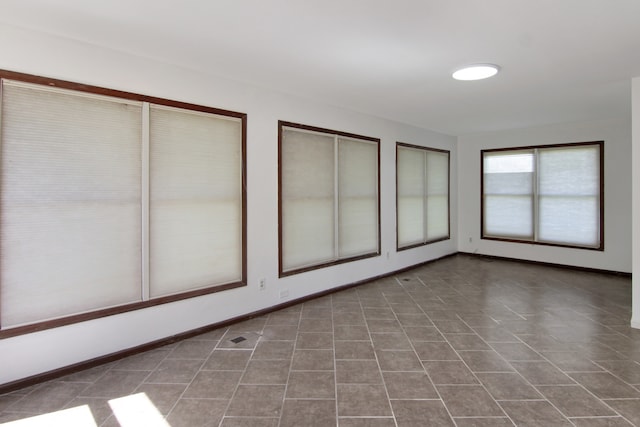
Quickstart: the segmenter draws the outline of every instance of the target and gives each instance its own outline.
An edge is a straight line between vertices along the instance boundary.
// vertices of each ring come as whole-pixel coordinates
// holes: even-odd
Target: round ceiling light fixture
[[[498,65],[492,64],[475,64],[458,69],[452,73],[452,77],[457,80],[461,80],[466,81],[486,79],[495,75],[499,72],[500,68]]]

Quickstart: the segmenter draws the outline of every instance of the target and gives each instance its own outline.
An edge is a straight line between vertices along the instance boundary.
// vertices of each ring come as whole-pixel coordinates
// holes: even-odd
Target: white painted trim
[[[141,222],[142,226],[141,235],[142,240],[141,244],[142,248],[142,279],[141,283],[142,301],[148,301],[150,298],[150,278],[149,274],[150,262],[149,258],[150,240],[149,220],[150,204],[150,105],[147,101],[142,103],[142,122],[141,183]]]

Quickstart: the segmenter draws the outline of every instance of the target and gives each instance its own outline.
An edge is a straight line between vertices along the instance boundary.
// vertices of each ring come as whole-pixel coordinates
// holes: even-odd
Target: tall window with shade
[[[603,164],[604,142],[593,142],[482,151],[482,238],[489,239],[519,241],[551,245],[603,250],[604,244]]]
[[[450,234],[449,203],[449,152],[447,151],[400,143],[396,143],[396,147],[397,243],[397,249],[406,249],[443,240],[448,239]]]
[[[246,285],[246,190],[245,181],[246,114],[12,72],[0,72],[0,339],[234,288]]]
[[[285,122],[279,122],[280,188],[279,195],[280,229],[280,275],[284,276],[325,266],[380,255],[379,190],[379,140],[377,139]]]

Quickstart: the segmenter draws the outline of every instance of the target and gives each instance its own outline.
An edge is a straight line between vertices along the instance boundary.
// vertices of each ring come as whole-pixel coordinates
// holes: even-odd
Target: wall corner
[[[632,80],[632,188],[632,279],[632,312],[631,327],[640,329],[640,75]]]

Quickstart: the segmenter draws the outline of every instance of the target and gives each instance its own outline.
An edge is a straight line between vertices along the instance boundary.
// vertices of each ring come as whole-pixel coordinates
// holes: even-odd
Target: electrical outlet
[[[386,253],[386,258],[389,259],[390,258],[390,254],[388,250]]]
[[[285,290],[281,290],[279,294],[280,298],[280,299],[284,299],[288,297],[289,297],[289,290],[287,289],[283,289]]]
[[[472,243],[473,240],[472,237],[469,237],[469,243]]]
[[[265,278],[261,278],[259,282],[259,288],[262,292],[263,291],[266,289],[266,280]]]

